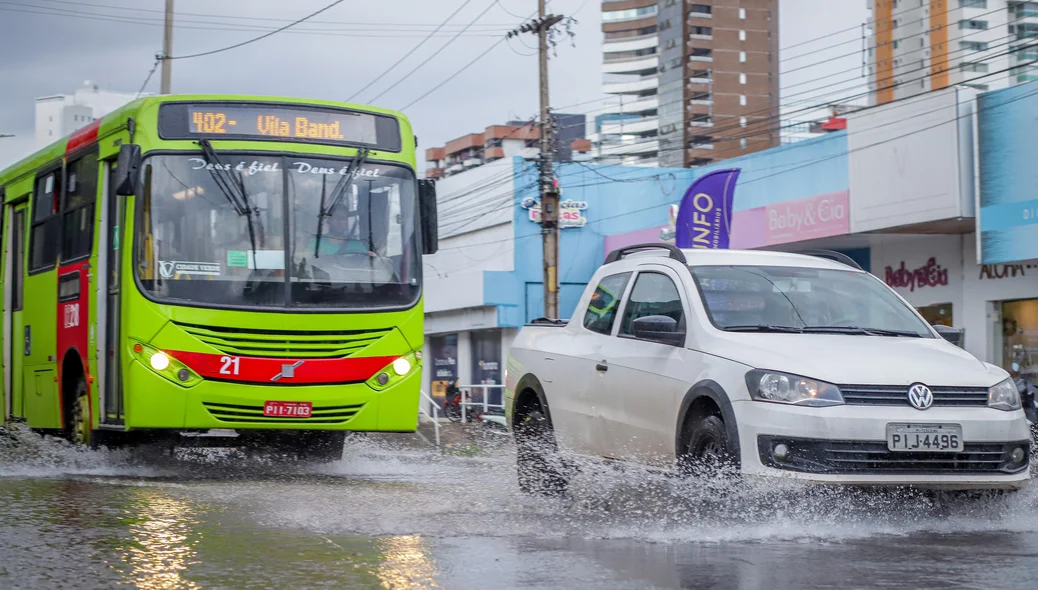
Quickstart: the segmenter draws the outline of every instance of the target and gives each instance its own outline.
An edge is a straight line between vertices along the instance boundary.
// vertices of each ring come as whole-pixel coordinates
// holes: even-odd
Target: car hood
[[[916,338],[851,335],[723,333],[707,352],[759,369],[770,369],[843,385],[908,385],[919,382],[933,386],[988,387],[1008,378],[1008,373],[999,368],[980,361],[974,356],[941,338]]]

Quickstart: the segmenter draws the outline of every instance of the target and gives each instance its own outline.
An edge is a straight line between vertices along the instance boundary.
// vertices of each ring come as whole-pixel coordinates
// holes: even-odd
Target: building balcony
[[[606,74],[641,74],[650,73],[658,70],[659,64],[659,55],[651,55],[647,56],[642,56],[626,60],[609,61],[602,64],[602,72]]]
[[[608,41],[605,41],[602,46],[603,53],[611,53],[633,51],[658,47],[659,43],[658,34],[653,34]]]
[[[643,139],[631,138],[631,141],[626,141],[614,143],[603,143],[599,149],[601,156],[617,156],[628,155],[649,154],[658,152],[659,148],[659,141],[656,139]]]
[[[689,120],[688,123],[689,127],[700,128],[712,128],[714,125],[712,121],[699,121]]]
[[[654,76],[653,77],[627,82],[604,83],[602,87],[602,92],[606,94],[626,94],[637,93],[658,88],[659,82],[658,77]]]
[[[688,55],[688,62],[697,62],[712,63],[713,61],[712,56],[698,56]]]
[[[606,123],[602,123],[601,134],[606,135],[616,135],[639,134],[645,133],[651,131],[658,130],[659,126],[659,122],[656,116],[638,119],[631,119]]]
[[[602,114],[640,114],[646,112],[658,110],[659,101],[657,95],[637,100],[625,100],[618,104],[612,104],[598,111]]]
[[[610,11],[602,11],[602,24],[611,24],[622,23],[651,18],[656,16],[658,12],[658,7],[654,5],[644,7]]]
[[[478,157],[465,158],[461,163],[464,168],[470,168],[482,165],[484,162],[482,158]]]

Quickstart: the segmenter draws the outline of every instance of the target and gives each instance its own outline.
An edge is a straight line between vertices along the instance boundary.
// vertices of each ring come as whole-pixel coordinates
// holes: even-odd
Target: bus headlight
[[[389,388],[412,374],[421,367],[421,359],[414,351],[395,359],[390,364],[383,368],[367,381],[367,385],[379,391]]]
[[[186,365],[170,355],[164,352],[139,342],[133,342],[132,351],[135,357],[145,366],[149,367],[152,371],[173,382],[184,387],[191,387],[202,381],[201,377]]]
[[[392,363],[392,367],[395,373],[400,376],[405,375],[410,372],[411,366],[411,362],[406,358],[402,357],[397,359]]]
[[[164,352],[158,351],[150,357],[150,364],[153,369],[160,372],[168,368],[170,363],[169,358]]]

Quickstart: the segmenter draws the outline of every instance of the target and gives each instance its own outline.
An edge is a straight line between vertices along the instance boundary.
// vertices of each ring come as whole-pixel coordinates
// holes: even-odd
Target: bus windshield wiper
[[[329,196],[330,202],[326,207],[324,203],[324,194],[322,186],[322,198],[318,216],[318,224],[315,242],[314,258],[318,258],[320,244],[323,234],[323,219],[332,215],[344,197],[347,191],[353,184],[357,170],[366,160],[370,152],[369,148],[359,149],[349,164],[345,173],[333,189]]]
[[[727,326],[721,329],[731,332],[763,332],[786,333],[802,333],[803,329],[792,326],[774,325],[764,324],[756,325],[745,325]]]
[[[910,331],[881,329],[877,328],[868,328],[856,326],[807,326],[802,330],[806,333],[827,333],[836,334],[859,335],[883,336],[898,337],[922,337],[918,333]]]
[[[256,252],[256,245],[255,230],[252,217],[254,212],[250,204],[247,192],[245,188],[243,179],[240,175],[236,180],[228,167],[221,161],[208,139],[203,139],[198,142],[202,150],[203,155],[207,163],[212,166],[211,174],[218,187],[225,196],[237,214],[245,217],[255,264]]]

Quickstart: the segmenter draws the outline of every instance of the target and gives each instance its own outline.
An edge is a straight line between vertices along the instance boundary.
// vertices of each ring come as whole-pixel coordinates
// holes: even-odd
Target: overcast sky
[[[0,138],[0,167],[33,148],[34,97],[73,92],[87,79],[105,89],[137,93],[161,49],[163,0],[4,0],[0,6],[0,134],[17,134],[16,138]],[[376,78],[461,5],[464,0],[348,0],[299,27],[239,49],[173,63],[173,92],[281,95],[343,100]],[[537,112],[537,69],[534,36],[501,44],[466,71],[407,110],[423,149],[510,119],[528,119]],[[864,0],[780,0],[780,44],[784,47],[781,70],[794,70],[780,80],[789,102],[811,100],[828,84],[842,83],[831,99],[860,92],[860,26],[867,16]],[[419,70],[374,101],[381,106],[400,109],[461,68],[536,9],[535,0],[471,0],[440,34],[354,100],[365,103],[399,80],[489,7],[470,29]],[[177,23],[172,54],[182,55],[216,49],[257,36],[328,5],[329,0],[176,0]],[[552,105],[562,107],[601,98],[600,0],[550,0],[549,11],[575,16],[573,46],[562,36],[550,69]],[[563,110],[585,112],[600,108],[603,103],[591,103]],[[147,85],[147,91],[158,92],[158,71]],[[831,37],[804,44],[825,34]]]

